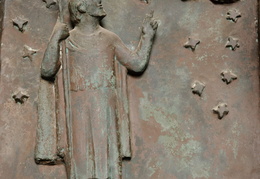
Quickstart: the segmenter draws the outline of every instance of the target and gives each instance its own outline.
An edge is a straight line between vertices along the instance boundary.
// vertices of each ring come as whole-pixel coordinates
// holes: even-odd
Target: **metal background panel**
[[[102,3],[108,15],[102,22],[105,27],[119,35],[129,48],[134,49],[137,45],[141,31],[140,28],[146,13],[153,9],[155,18],[159,19],[159,25],[148,68],[143,74],[129,74],[128,83],[130,106],[132,150],[133,154],[132,159],[123,163],[123,178],[131,179],[148,178],[185,179],[194,178],[242,178],[260,178],[259,99],[259,55],[257,34],[258,6],[258,0],[241,1],[231,4],[214,4],[208,0],[151,0],[148,4],[138,0],[127,0],[119,1],[107,0]],[[2,36],[1,55],[2,64],[1,68],[0,113],[0,176],[4,178],[66,178],[64,165],[50,166],[36,165],[34,161],[34,150],[36,138],[37,108],[37,98],[39,85],[41,61],[58,14],[58,7],[46,8],[44,1],[29,0],[25,1],[13,0],[5,2],[5,13]],[[220,120],[211,110],[221,102],[228,104],[229,113]],[[222,82],[221,73],[225,70],[231,70],[238,78],[229,84]],[[11,20],[17,17],[29,20],[22,33],[14,26]],[[206,85],[201,96],[192,93],[191,85],[195,81],[200,81]],[[32,61],[23,57],[24,44],[38,50],[32,57]],[[194,51],[183,47],[190,37],[201,40]],[[238,39],[240,47],[233,51],[225,46],[229,37]],[[15,102],[12,96],[20,91],[26,94],[30,97],[22,104]],[[237,9],[241,14],[236,23],[226,19],[228,11]]]

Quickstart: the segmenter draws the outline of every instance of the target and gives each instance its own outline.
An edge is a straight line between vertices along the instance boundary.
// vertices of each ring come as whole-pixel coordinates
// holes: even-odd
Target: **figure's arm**
[[[144,71],[144,70],[148,64],[152,47],[154,38],[158,25],[157,21],[153,19],[153,12],[149,13],[144,20],[142,29],[142,33],[140,41],[135,51],[132,51],[127,48],[119,37],[116,41],[115,44],[115,50],[116,56],[118,61],[128,69],[136,72],[140,72]]]
[[[49,42],[46,50],[44,56],[41,66],[41,77],[44,79],[51,81],[54,79],[60,67],[61,63],[59,59],[60,55],[60,42],[65,39],[69,36],[69,31],[66,25],[66,24],[61,23],[58,21],[54,28],[51,38]]]

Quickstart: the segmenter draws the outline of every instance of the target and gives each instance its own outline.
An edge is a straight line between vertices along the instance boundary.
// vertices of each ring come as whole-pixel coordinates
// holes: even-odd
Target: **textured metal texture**
[[[249,178],[256,179],[260,178],[260,167],[259,82],[259,56],[257,30],[258,15],[257,10],[257,0],[243,1],[227,4],[215,4],[208,0],[192,0],[188,1],[174,0],[153,0],[149,1],[131,0],[116,1],[109,0],[102,2],[108,15],[103,21],[103,26],[117,34],[130,49],[137,45],[143,18],[150,10],[154,9],[154,17],[160,21],[148,68],[143,74],[130,73],[128,77],[128,95],[130,103],[132,155],[131,160],[123,162],[123,178],[129,179],[150,178],[182,179],[203,178],[217,179],[222,178],[228,179],[233,178],[240,179]],[[5,7],[1,49],[0,119],[0,178],[18,178],[25,179],[44,178],[66,178],[65,168],[62,164],[50,166],[37,165],[34,160],[34,155],[36,136],[38,92],[40,81],[40,67],[47,44],[58,15],[58,7],[49,1],[41,1],[29,0],[25,1],[14,0],[5,2]],[[227,104],[228,113],[221,109],[224,114],[220,121],[218,114],[213,109],[222,104]],[[29,22],[24,25],[22,32],[12,21],[19,17]],[[201,41],[194,48],[185,46],[189,38]],[[234,16],[232,20],[229,13],[234,10],[240,13],[241,17]],[[33,51],[37,50],[35,54],[25,53],[25,45]],[[196,94],[193,87],[195,83],[206,87],[198,87]],[[236,79],[229,82],[235,74]]]

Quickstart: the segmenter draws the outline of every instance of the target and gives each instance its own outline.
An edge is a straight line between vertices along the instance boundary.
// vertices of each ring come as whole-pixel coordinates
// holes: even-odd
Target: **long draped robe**
[[[69,147],[71,154],[69,157],[69,164],[72,169],[70,173],[76,178],[121,178],[121,163],[122,157],[131,157],[129,129],[128,110],[126,91],[126,72],[115,60],[113,41],[105,29],[103,29],[95,33],[87,36],[82,34],[83,41],[72,34],[77,34],[72,31],[71,35],[67,41],[67,49],[69,66],[70,86],[69,92],[70,94],[71,132],[72,142]],[[54,123],[54,118],[58,118],[55,114],[46,116],[46,110],[52,110],[45,106],[47,102],[41,102],[48,93],[52,93],[53,90],[46,88],[46,82],[42,81],[40,91],[38,133],[38,138],[36,148],[36,159],[46,161],[49,157],[53,162],[57,154],[54,154],[55,146],[60,149],[59,142],[59,136],[55,138],[55,127],[52,128],[42,121],[47,119],[52,126],[57,125],[59,129],[59,122]],[[42,130],[47,128],[51,128],[51,130]],[[52,143],[48,138],[52,137]],[[46,101],[50,102],[50,98]]]

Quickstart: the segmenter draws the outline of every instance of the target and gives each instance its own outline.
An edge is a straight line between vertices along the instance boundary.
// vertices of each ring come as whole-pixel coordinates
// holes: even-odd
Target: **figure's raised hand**
[[[53,33],[53,36],[59,41],[65,40],[68,36],[69,38],[69,30],[66,24],[63,23],[58,20],[56,24],[55,25]]]
[[[153,15],[154,11],[152,11],[148,14],[146,14],[146,16],[143,22],[142,32],[145,34],[152,35],[154,35],[158,27],[158,21],[153,18]]]

